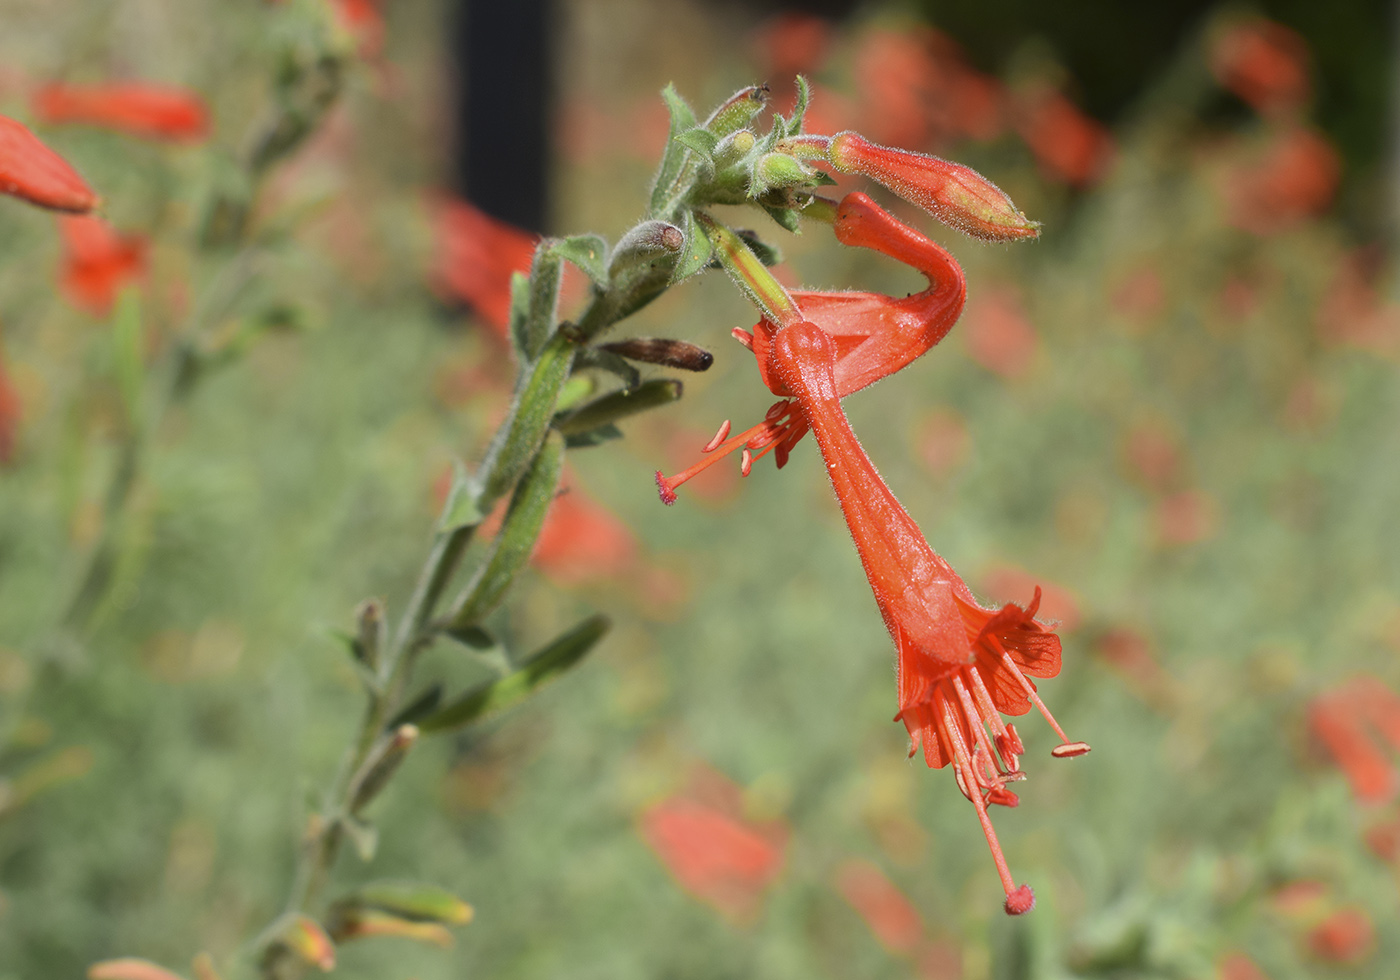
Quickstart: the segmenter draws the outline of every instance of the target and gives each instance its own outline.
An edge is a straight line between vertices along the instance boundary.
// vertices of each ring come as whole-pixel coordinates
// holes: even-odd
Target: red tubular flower
[[[1007,914],[1022,914],[1034,906],[1034,896],[1028,885],[1015,886],[986,810],[989,803],[1015,806],[1018,800],[1007,784],[1023,778],[1018,762],[1025,748],[1012,725],[1004,723],[1001,714],[1022,715],[1034,704],[1063,741],[1051,753],[1062,758],[1087,753],[1089,745],[1070,741],[1038,696],[1029,677],[1056,677],[1061,658],[1059,637],[1034,619],[1040,600],[1039,588],[1026,610],[1009,603],[999,609],[982,607],[955,571],[929,545],[864,453],[842,410],[836,378],[837,346],[815,323],[801,323],[778,332],[772,348],[773,366],[795,397],[821,449],[830,478],[898,656],[899,714],[911,737],[911,756],[921,743],[928,766],[939,769],[952,762],[958,786],[975,807],[1005,890]]]
[[[1392,750],[1400,751],[1400,698],[1377,678],[1363,675],[1315,699],[1308,710],[1311,728],[1346,774],[1356,799],[1364,803],[1381,803],[1393,798],[1400,787],[1400,773],[1391,755],[1377,741],[1387,742]]]
[[[837,351],[836,380],[841,398],[903,368],[940,341],[948,333],[962,311],[966,293],[965,278],[956,260],[943,248],[891,216],[861,192],[848,194],[838,206],[834,227],[837,240],[849,246],[873,249],[921,271],[929,281],[929,288],[902,298],[867,292],[791,291],[791,295],[805,317],[832,337]],[[757,324],[752,335],[738,329],[734,336],[754,352],[761,377],[772,392],[785,398],[771,407],[764,422],[728,440],[729,422],[724,423],[719,436],[706,447],[709,457],[671,478],[656,474],[663,501],[674,503],[676,488],[724,456],[742,448],[747,456],[742,471],[746,476],[753,461],[772,450],[781,469],[790,452],[807,431],[806,422],[791,400],[793,394],[771,366],[770,351],[778,326],[766,317]]]
[[[503,340],[507,339],[511,300],[510,285],[512,274],[517,271],[528,274],[539,238],[487,214],[466,200],[446,199],[438,206],[435,224],[437,251],[432,277],[439,292],[470,305],[490,329]]]
[[[65,248],[60,275],[60,285],[69,300],[76,306],[98,317],[105,316],[110,310],[121,287],[143,275],[146,269],[147,243],[142,235],[120,235],[106,222],[96,217],[77,216],[60,218],[59,227]]]
[[[97,195],[68,163],[42,143],[31,131],[15,120],[0,115],[0,193],[8,194],[45,208],[74,213],[85,213],[96,207],[99,202]]]
[[[197,95],[182,87],[140,82],[113,82],[91,85],[49,84],[34,94],[33,109],[40,119],[50,124],[71,123],[97,126],[144,138],[169,141],[198,141],[208,135],[209,115],[205,102]]]
[[[1220,35],[1211,46],[1209,54],[1210,69],[1220,84],[1262,113],[1271,115],[1295,110],[1308,100],[1311,86],[1307,63],[1308,51],[1306,42],[1299,34],[1279,23],[1262,19],[1257,19],[1235,25]]]
[[[850,859],[838,867],[835,885],[850,906],[857,911],[880,944],[894,953],[908,953],[914,950],[923,934],[924,924],[916,907],[880,869],[869,861]]]
[[[1007,242],[1039,237],[1039,223],[1030,221],[1015,206],[1006,194],[971,168],[932,156],[873,144],[854,132],[847,131],[830,138],[827,156],[831,164],[842,172],[863,174],[886,186],[902,198],[923,208],[940,221],[971,236],[990,241]]]

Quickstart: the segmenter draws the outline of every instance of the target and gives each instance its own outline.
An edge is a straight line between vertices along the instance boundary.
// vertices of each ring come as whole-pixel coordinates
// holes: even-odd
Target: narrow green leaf
[[[573,372],[561,389],[556,402],[556,413],[567,410],[580,404],[594,393],[598,386],[594,378],[579,374],[578,370],[581,365],[581,360],[592,348],[583,347],[577,352],[573,367]]]
[[[542,242],[536,250],[529,282],[529,299],[524,334],[526,360],[535,360],[556,328],[559,295],[562,278],[561,260],[548,242]]]
[[[577,346],[571,331],[560,330],[556,333],[533,366],[513,405],[508,424],[502,425],[483,465],[485,476],[475,502],[478,513],[488,512],[498,499],[513,487],[533,461],[544,439],[555,411],[560,391],[568,377]]]
[[[585,432],[573,434],[565,437],[565,443],[566,449],[580,449],[594,447],[612,441],[623,438],[623,433],[616,425],[609,423]]]
[[[683,392],[683,382],[673,379],[652,379],[634,388],[614,391],[585,405],[562,418],[556,418],[555,429],[567,436],[587,432],[605,424],[614,423],[629,416],[679,400]]]
[[[572,236],[554,242],[549,246],[552,253],[572,263],[585,272],[599,288],[606,288],[608,284],[608,245],[605,239],[597,235],[588,234]]]
[[[800,213],[794,209],[763,205],[763,208],[775,222],[788,231],[794,233],[800,233]]]
[[[524,272],[516,271],[511,274],[510,285],[511,304],[509,316],[509,333],[517,358],[522,362],[528,361],[527,325],[529,313],[530,295],[530,279]]]
[[[411,702],[400,710],[386,725],[386,730],[392,730],[406,724],[410,724],[431,713],[438,707],[441,702],[444,691],[443,685],[438,683],[430,686]]]
[[[412,882],[374,882],[362,886],[335,904],[344,907],[374,908],[414,921],[429,921],[455,925],[462,925],[470,922],[473,916],[472,907],[453,893],[435,885]]]
[[[671,277],[671,283],[679,283],[705,268],[709,263],[713,254],[713,245],[695,220],[695,213],[687,208],[682,219],[682,227],[685,237],[685,245]]]
[[[442,534],[477,525],[484,519],[484,515],[477,505],[478,486],[460,460],[453,460],[453,479],[445,505],[439,519],[437,531]]]
[[[635,367],[622,357],[615,353],[595,347],[585,347],[580,350],[575,360],[574,371],[589,368],[605,371],[621,379],[627,388],[636,388],[641,382],[640,372]],[[561,411],[575,407],[574,405],[563,405],[561,399]]]
[[[508,675],[479,685],[420,722],[423,731],[437,731],[464,726],[519,703],[539,688],[577,664],[607,632],[611,624],[607,616],[597,614],[585,620],[530,656]]]
[[[449,628],[444,631],[450,638],[476,651],[481,651],[494,649],[500,645],[499,640],[486,630],[478,626],[469,626],[462,628]]]
[[[716,136],[703,127],[697,127],[686,131],[674,137],[675,141],[692,150],[707,160],[712,160],[719,142]]]
[[[475,625],[499,603],[517,574],[527,563],[557,489],[564,451],[563,439],[556,434],[545,440],[531,467],[517,485],[490,556],[455,604],[449,618],[450,628],[459,629]]]
[[[117,301],[113,322],[113,368],[131,429],[137,431],[141,430],[143,413],[142,402],[145,370],[143,351],[143,337],[140,293],[133,285],[121,290]]]
[[[662,213],[673,190],[673,185],[680,174],[689,149],[675,140],[678,135],[696,126],[696,118],[692,109],[676,91],[673,85],[668,84],[661,94],[670,115],[670,127],[666,147],[650,198],[650,214],[666,217]]]

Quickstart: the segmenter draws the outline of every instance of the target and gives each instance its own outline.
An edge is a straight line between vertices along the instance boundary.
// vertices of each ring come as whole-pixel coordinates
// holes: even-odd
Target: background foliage
[[[1395,819],[1395,801],[1363,806],[1308,728],[1309,703],[1362,672],[1400,689],[1400,561],[1396,549],[1400,323],[1388,279],[1376,133],[1339,110],[1326,120],[1345,152],[1347,219],[1301,214],[1264,233],[1240,227],[1238,189],[1278,138],[1278,126],[1222,91],[1205,67],[1210,20],[1193,20],[1128,98],[1047,35],[992,49],[956,6],[945,23],[981,67],[1014,85],[1048,77],[1112,123],[1112,162],[1070,188],[1014,132],[936,145],[996,180],[1045,231],[1036,247],[986,247],[937,229],[969,273],[969,311],[944,344],[902,375],[847,402],[867,449],[935,546],[988,597],[1022,600],[1039,580],[1066,642],[1065,673],[1043,687],[1067,731],[1096,748],[1076,764],[1051,764],[1046,730],[1029,720],[1023,806],[997,816],[1010,861],[1041,898],[1031,917],[1005,921],[977,827],[949,777],[907,762],[893,707],[890,647],[812,446],[783,470],[724,476],[662,509],[650,474],[686,462],[722,418],[755,419],[768,400],[727,331],[754,318],[718,276],[670,293],[644,312],[635,331],[706,343],[718,361],[679,404],[628,425],[626,441],[574,456],[577,483],[630,526],[639,557],[612,575],[532,579],[500,615],[500,633],[528,648],[599,607],[619,625],[586,665],[527,706],[457,738],[424,741],[373,814],[384,831],[373,862],[342,861],[340,880],[427,876],[467,897],[477,914],[449,952],[391,939],[346,945],[337,970],[354,976],[1198,977],[1237,968],[1241,950],[1269,977],[1383,976],[1400,955],[1395,854],[1366,844],[1366,832]],[[56,630],[96,525],[121,423],[110,321],[77,311],[55,292],[59,245],[50,216],[0,200],[0,341],[25,409],[15,459],[0,472],[0,771],[12,791],[0,819],[0,977],[76,976],[94,959],[133,953],[181,967],[201,948],[226,958],[277,911],[307,808],[353,731],[359,704],[354,672],[331,634],[367,594],[403,602],[435,515],[435,490],[453,455],[478,456],[511,373],[495,340],[426,291],[445,77],[432,3],[389,4],[386,54],[355,73],[328,127],[276,177],[257,221],[275,229],[234,319],[286,304],[296,314],[173,408],[156,433],[123,538],[115,590],[84,637]],[[207,145],[159,148],[91,129],[42,133],[102,191],[113,223],[152,235],[152,269],[141,301],[156,348],[222,264],[188,248],[190,220],[266,96],[280,8],[249,4],[2,3],[0,112],[25,120],[32,81],[132,75],[189,84],[211,102],[216,134]],[[654,93],[668,80],[704,106],[770,70],[762,23],[706,6],[582,0],[561,9],[556,230],[621,234],[640,211],[666,120]],[[681,890],[637,831],[642,809],[681,786],[700,762],[742,786],[745,815],[788,828],[783,870],[752,917],[727,917]],[[849,859],[869,860],[905,894],[924,924],[917,952],[884,948],[837,887]],[[781,241],[794,282],[914,290],[903,271],[812,232]],[[814,76],[834,97],[860,98],[862,45],[879,32],[908,33],[908,15],[872,8],[834,32]],[[1314,938],[1317,925],[1344,909],[1362,909],[1374,933],[1338,961]],[[1332,74],[1335,34],[1318,44],[1319,109],[1352,81]],[[1391,71],[1374,33],[1356,32],[1357,74]],[[462,681],[479,668],[438,649],[426,669]]]

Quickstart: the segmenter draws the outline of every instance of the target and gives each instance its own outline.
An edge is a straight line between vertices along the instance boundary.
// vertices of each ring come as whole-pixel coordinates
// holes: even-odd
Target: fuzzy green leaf
[[[708,160],[712,159],[719,142],[719,138],[701,126],[686,131],[674,137],[675,141],[692,150]]]
[[[697,222],[693,211],[685,210],[682,220],[682,227],[685,237],[685,245],[671,277],[672,284],[678,283],[704,269],[709,263],[713,254],[712,244]]]
[[[606,288],[608,284],[608,245],[605,239],[596,234],[575,235],[554,242],[549,246],[552,253],[572,263],[586,273],[599,288]]]
[[[652,379],[634,388],[615,391],[591,402],[562,418],[556,418],[555,429],[567,436],[583,433],[620,420],[629,416],[674,402],[682,396],[683,386],[681,381],[673,379]]]
[[[695,127],[697,122],[694,112],[672,85],[668,84],[661,94],[670,115],[670,126],[668,138],[661,165],[654,183],[650,201],[650,214],[666,217],[662,213],[673,190],[673,185],[680,174],[686,157],[690,151],[684,144],[676,141],[677,136]]]

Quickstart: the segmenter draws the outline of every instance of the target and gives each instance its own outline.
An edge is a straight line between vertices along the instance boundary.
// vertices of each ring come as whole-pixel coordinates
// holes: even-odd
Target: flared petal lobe
[[[0,115],[0,193],[11,195],[36,205],[54,210],[81,214],[92,210],[99,202],[97,195],[65,160],[41,142],[33,133],[20,123]]]

